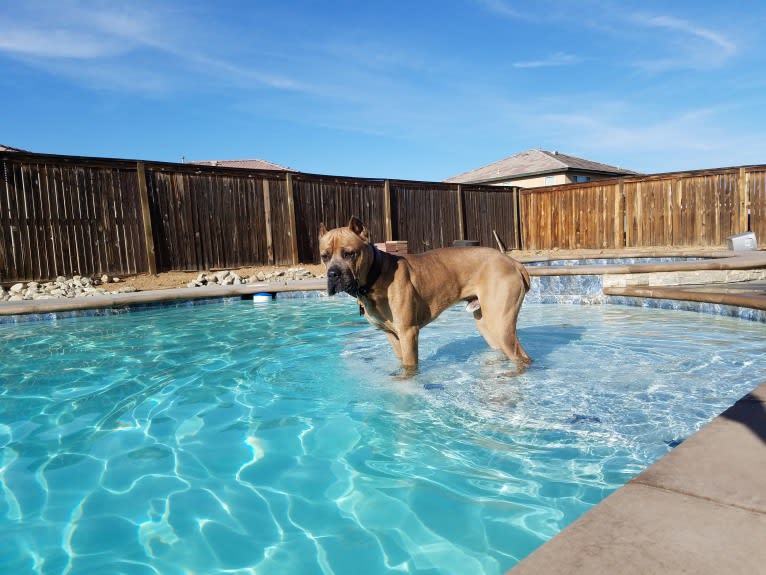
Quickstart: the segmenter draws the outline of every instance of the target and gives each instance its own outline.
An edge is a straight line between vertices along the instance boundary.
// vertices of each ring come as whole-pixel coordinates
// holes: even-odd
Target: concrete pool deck
[[[766,572],[766,388],[764,383],[557,535],[509,571],[509,575],[686,573],[705,574]],[[636,264],[609,266],[608,275],[628,279],[604,285],[604,294],[631,297],[693,301],[766,310],[766,274],[766,252],[728,253],[720,260],[666,264]],[[51,314],[97,308],[115,308],[205,298],[246,296],[261,292],[308,291],[325,289],[323,278],[276,284],[158,290],[70,299],[38,300],[0,303],[0,315]],[[559,275],[606,274],[605,265],[591,266],[529,268],[530,275]],[[623,256],[599,252],[598,258]]]

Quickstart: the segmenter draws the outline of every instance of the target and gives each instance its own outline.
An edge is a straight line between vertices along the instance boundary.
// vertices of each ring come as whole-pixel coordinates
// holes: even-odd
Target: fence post
[[[457,184],[456,188],[457,206],[457,211],[459,240],[466,240],[465,228],[464,205],[462,193],[462,188],[460,184]]]
[[[295,215],[294,198],[292,177],[290,172],[286,172],[286,189],[288,214],[289,234],[292,265],[298,265],[297,229]]]
[[[750,204],[749,191],[749,186],[747,186],[747,174],[745,168],[742,166],[739,170],[738,189],[739,203],[739,232],[751,231],[749,229],[748,213]]]
[[[387,178],[384,182],[384,209],[385,237],[386,241],[393,241],[392,214],[390,188],[390,182]]]
[[[618,181],[617,192],[617,197],[615,198],[614,215],[614,228],[613,247],[618,248],[626,248],[625,225],[626,218],[624,204],[624,178],[620,177]]]
[[[137,169],[137,180],[141,206],[144,236],[144,241],[146,250],[148,270],[149,274],[153,275],[157,274],[156,256],[154,248],[154,243],[150,209],[144,163],[142,162],[137,162],[136,171]]]
[[[522,226],[521,217],[522,217],[520,204],[521,200],[520,188],[518,186],[514,186],[511,191],[513,200],[512,199],[514,216],[514,233],[515,245],[513,249],[517,249],[519,250],[523,249],[522,242]]]
[[[264,212],[267,255],[268,263],[274,265],[273,237],[272,233],[271,218],[270,184],[268,178],[263,178],[262,182],[263,186]]]

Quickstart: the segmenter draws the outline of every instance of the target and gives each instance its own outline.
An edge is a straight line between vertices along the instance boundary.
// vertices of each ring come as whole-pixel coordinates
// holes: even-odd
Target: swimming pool
[[[102,318],[81,318],[0,326],[0,447],[0,559],[7,572],[72,573],[358,573],[361,565],[366,573],[502,573],[764,379],[763,324],[704,314],[622,307],[525,304],[520,317],[519,336],[536,363],[522,376],[507,377],[508,365],[486,346],[466,313],[455,307],[421,333],[421,372],[409,381],[392,377],[398,366],[383,335],[369,327],[349,298],[281,301],[257,305],[239,300],[187,308],[160,308]]]

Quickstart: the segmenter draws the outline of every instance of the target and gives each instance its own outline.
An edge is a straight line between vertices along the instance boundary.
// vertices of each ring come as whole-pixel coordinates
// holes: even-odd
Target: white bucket
[[[253,295],[253,303],[266,303],[271,302],[274,298],[272,294],[264,292],[260,292]]]
[[[737,250],[757,250],[757,243],[755,235],[753,232],[746,232],[737,235],[729,236],[727,239],[727,248],[732,251]]]

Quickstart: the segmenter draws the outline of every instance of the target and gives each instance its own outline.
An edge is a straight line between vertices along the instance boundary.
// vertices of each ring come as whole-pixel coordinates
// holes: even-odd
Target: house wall
[[[531,188],[542,187],[550,185],[560,185],[574,183],[576,176],[585,176],[590,178],[589,182],[613,178],[618,176],[612,175],[599,175],[590,173],[578,172],[563,172],[532,177],[515,178],[493,183],[492,185],[513,186],[517,186],[525,188]],[[548,176],[553,176],[553,182],[545,181]]]

